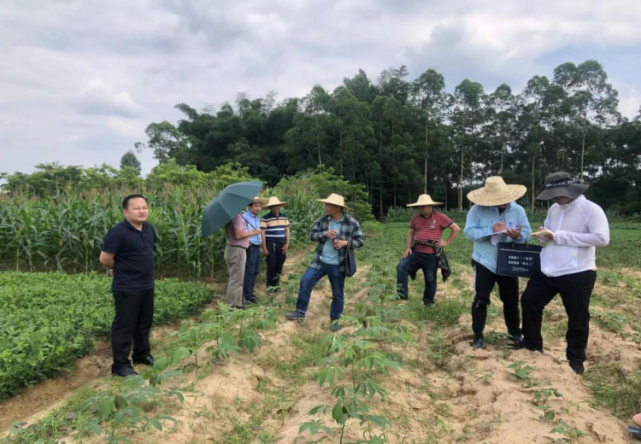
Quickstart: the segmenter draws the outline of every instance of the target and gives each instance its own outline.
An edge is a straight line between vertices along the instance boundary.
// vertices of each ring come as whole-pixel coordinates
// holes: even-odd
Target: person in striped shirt
[[[461,231],[460,227],[447,216],[434,210],[435,206],[443,204],[439,202],[434,202],[428,194],[422,194],[417,202],[407,207],[417,207],[418,213],[412,218],[407,238],[407,247],[397,267],[397,286],[399,299],[408,300],[408,275],[414,273],[419,269],[423,270],[425,285],[423,297],[423,303],[427,306],[434,304],[435,295],[437,290],[437,275],[438,263],[435,250],[432,246],[427,245],[428,241],[435,242],[438,248],[443,248],[452,243]],[[447,240],[442,240],[444,229],[450,229],[450,234]]]
[[[284,264],[286,259],[290,241],[290,233],[289,222],[285,213],[280,209],[288,204],[286,202],[282,202],[276,197],[270,197],[265,207],[271,211],[262,217],[261,223],[262,237],[262,250],[263,254],[266,258],[267,267],[266,274],[266,285],[269,290],[275,291],[279,286]]]

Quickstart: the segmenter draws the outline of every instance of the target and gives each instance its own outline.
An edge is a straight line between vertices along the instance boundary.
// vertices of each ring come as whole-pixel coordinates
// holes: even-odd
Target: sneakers
[[[287,313],[285,316],[287,319],[292,320],[304,321],[305,319],[305,314],[298,311],[292,311],[294,312]]]
[[[329,328],[331,332],[336,332],[342,329],[343,328],[341,324],[337,321],[332,321],[331,325],[330,323],[330,328]]]
[[[486,347],[486,345],[484,341],[484,337],[482,336],[475,336],[475,337],[472,343],[471,344],[472,347],[476,349],[485,349]]]
[[[569,365],[572,369],[577,375],[581,375],[585,372],[584,366],[582,362],[575,361],[571,361],[570,360]]]

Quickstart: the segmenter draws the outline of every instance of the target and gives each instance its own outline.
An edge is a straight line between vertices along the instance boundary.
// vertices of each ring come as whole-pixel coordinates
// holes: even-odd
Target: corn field
[[[98,190],[82,193],[74,193],[71,189],[56,196],[40,197],[22,195],[0,196],[0,270],[78,272],[87,273],[101,269],[98,260],[103,239],[108,230],[123,219],[121,203],[124,196],[134,191],[124,190]],[[147,199],[150,211],[149,220],[156,229],[159,239],[156,249],[156,268],[159,276],[193,277],[212,276],[222,266],[225,241],[223,230],[208,238],[201,238],[201,224],[204,208],[220,190],[208,188],[176,187],[163,188],[139,190]],[[282,195],[281,199],[287,199],[289,204],[286,209],[292,220],[292,238],[294,242],[306,239],[313,222],[320,214],[321,206],[314,201],[316,197],[311,189],[290,189],[290,196]]]

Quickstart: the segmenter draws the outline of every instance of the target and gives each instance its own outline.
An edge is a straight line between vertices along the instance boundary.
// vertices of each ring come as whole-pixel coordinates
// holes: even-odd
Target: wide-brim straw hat
[[[472,202],[481,206],[494,206],[507,204],[520,198],[527,193],[527,188],[522,185],[506,185],[502,177],[498,176],[487,177],[484,187],[472,191],[467,194],[467,198]]]
[[[420,195],[416,203],[406,205],[409,207],[431,206],[434,206],[443,205],[443,203],[441,202],[437,202],[433,201],[430,195],[426,194],[421,194],[423,195]]]
[[[345,200],[343,196],[333,193],[327,198],[325,199],[317,199],[318,202],[330,204],[339,206],[346,209],[350,209],[345,204]]]
[[[255,197],[248,205],[252,205],[255,203],[260,203],[264,206],[268,201],[268,199],[266,198]]]
[[[536,199],[543,201],[548,201],[558,197],[566,197],[574,199],[585,193],[590,186],[586,184],[577,184],[573,182],[570,175],[564,172],[557,172],[547,176],[545,180],[545,190],[538,195]]]
[[[287,202],[281,202],[278,197],[270,197],[264,207],[267,208],[274,206],[286,206],[287,204]]]

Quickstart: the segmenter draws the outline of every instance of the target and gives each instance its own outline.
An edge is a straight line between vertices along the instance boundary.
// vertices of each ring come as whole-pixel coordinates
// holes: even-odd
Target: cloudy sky
[[[407,65],[412,79],[430,67],[443,73],[450,91],[464,78],[481,82],[487,91],[505,82],[518,92],[533,74],[552,75],[553,68],[566,61],[578,63],[591,58],[601,61],[620,95],[620,112],[629,117],[635,116],[641,104],[641,0],[540,0],[535,2],[494,0],[268,0],[0,0],[0,171],[32,171],[37,163],[58,161],[63,164],[91,166],[105,162],[118,166],[120,157],[138,141],[146,141],[144,129],[150,122],[168,120],[174,123],[181,115],[172,107],[181,101],[199,109],[232,101],[239,91],[255,98],[275,89],[280,99],[306,94],[315,83],[331,89],[363,68],[373,80],[385,67]],[[140,156],[146,173],[156,164],[148,151]]]

